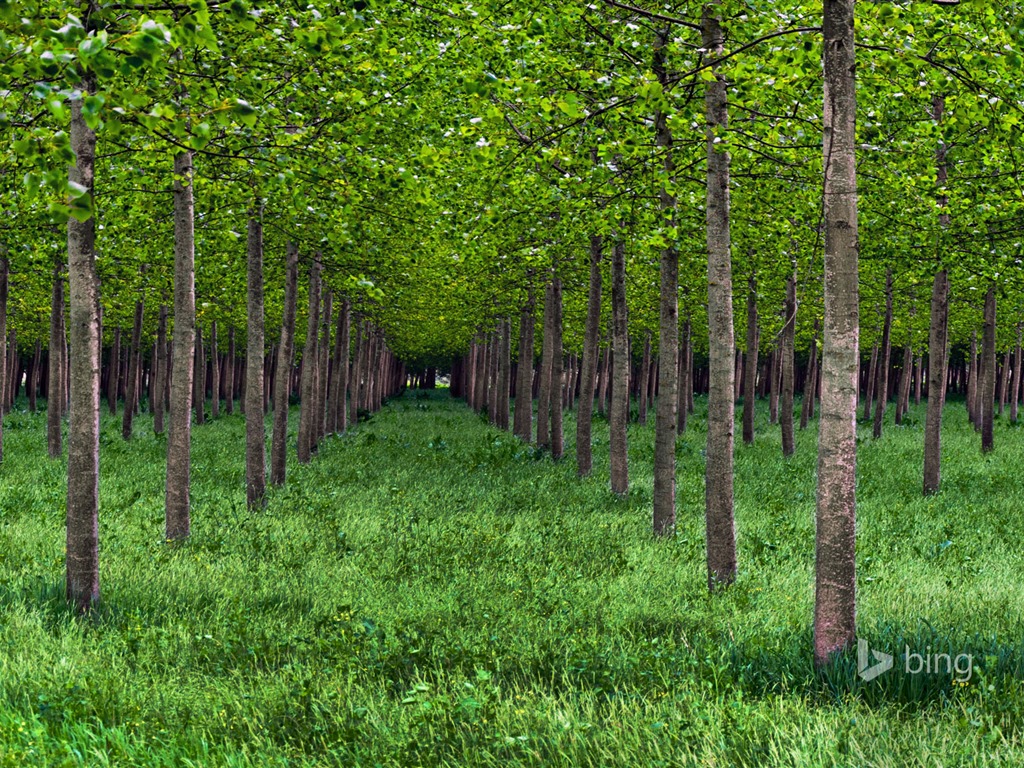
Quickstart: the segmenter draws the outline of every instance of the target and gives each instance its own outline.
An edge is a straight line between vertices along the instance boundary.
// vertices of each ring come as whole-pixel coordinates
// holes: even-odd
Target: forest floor
[[[266,513],[248,514],[244,505],[242,416],[227,417],[193,430],[193,537],[181,546],[163,542],[164,438],[154,437],[148,417],[138,419],[134,441],[122,443],[118,420],[103,416],[101,497],[102,608],[88,620],[73,619],[63,600],[65,463],[46,458],[45,413],[8,415],[0,483],[0,766],[612,766],[943,766],[1024,764],[1024,661],[1022,657],[1024,502],[1024,431],[997,419],[996,452],[984,458],[959,402],[947,406],[942,493],[921,497],[923,405],[876,442],[861,425],[858,497],[859,636],[896,659],[892,669],[865,683],[852,657],[820,675],[812,667],[815,429],[799,432],[796,456],[782,460],[778,427],[770,427],[761,402],[756,444],[736,447],[736,505],[740,566],[738,582],[714,598],[707,595],[703,536],[703,400],[680,443],[677,536],[658,542],[649,535],[654,423],[630,426],[630,494],[621,500],[608,492],[607,424],[597,421],[594,477],[575,478],[573,418],[566,416],[566,459],[556,464],[440,393],[407,394],[345,436],[328,439],[310,466],[290,462],[287,487],[272,490]],[[933,673],[936,653],[948,653],[963,672]]]

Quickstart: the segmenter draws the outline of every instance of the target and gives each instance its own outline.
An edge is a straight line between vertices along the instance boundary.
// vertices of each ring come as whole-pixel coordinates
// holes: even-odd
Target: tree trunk
[[[319,258],[315,258],[309,273],[309,298],[305,344],[302,358],[300,408],[300,419],[297,454],[299,463],[306,464],[310,462],[315,438],[316,401],[315,381],[318,352],[317,348],[320,306],[320,274],[321,266]]]
[[[1002,372],[1000,378],[1000,392],[998,404],[998,413],[1001,418],[1007,401],[1010,376],[1011,356],[1011,352],[1008,348],[1004,354],[1002,368]]]
[[[824,329],[821,414],[819,427],[815,565],[814,656],[817,665],[825,665],[834,655],[851,646],[855,639],[855,530],[856,420],[858,365],[858,230],[855,147],[854,0],[824,0],[824,100],[823,121],[825,265],[824,274]]]
[[[876,386],[877,400],[874,413],[873,432],[873,437],[877,439],[881,437],[883,429],[883,420],[887,407],[889,396],[889,374],[891,354],[891,330],[893,314],[892,285],[892,278],[891,269],[887,268],[885,289],[886,297],[886,312],[884,321],[879,363]]]
[[[879,344],[877,338],[874,343],[872,349],[866,386],[866,393],[863,412],[863,419],[869,422],[872,418],[872,402],[875,395],[875,383],[877,376],[878,357],[879,351]],[[875,331],[877,335],[877,324]]]
[[[510,406],[509,399],[511,368],[510,356],[511,352],[511,321],[507,318],[502,318],[499,327],[498,366],[496,409],[497,410],[495,423],[499,428],[507,431],[509,427]],[[427,384],[433,388],[433,380]]]
[[[948,278],[945,270],[938,270],[933,280],[930,316],[928,379],[928,400],[926,410],[924,454],[924,476],[923,491],[926,496],[939,491],[941,472],[941,423],[946,391],[948,326]]]
[[[121,331],[120,327],[115,327],[109,361],[109,368],[107,378],[107,398],[109,411],[111,415],[116,415],[117,409],[117,400],[119,388],[120,359],[119,359],[121,344]]]
[[[349,393],[349,424],[354,427],[358,425],[358,417],[360,382],[363,375],[362,359],[364,342],[363,337],[363,323],[360,319],[356,321],[356,338],[352,361],[352,366],[350,370]]]
[[[781,385],[780,422],[783,456],[787,457],[795,454],[794,415],[795,366],[795,326],[798,307],[795,276],[791,276],[787,281],[787,286],[783,326],[780,345]]]
[[[155,365],[155,394],[151,406],[154,417],[154,434],[164,434],[164,411],[165,399],[164,394],[167,388],[167,383],[169,368],[169,361],[167,355],[167,319],[168,313],[166,304],[161,304],[159,313],[158,330]]]
[[[144,303],[141,298],[136,302],[129,357],[129,370],[125,404],[122,420],[122,436],[124,440],[130,440],[133,432],[133,420],[136,409],[136,399],[139,393],[138,387],[139,371],[141,360],[141,339],[144,311]]]
[[[561,383],[563,375],[562,283],[560,277],[555,277],[552,284],[552,352],[550,417],[551,421],[550,436],[551,455],[554,460],[560,459],[564,452],[563,415],[563,407]]]
[[[220,412],[220,402],[221,390],[220,381],[221,377],[220,360],[218,349],[218,344],[217,325],[216,320],[211,322],[210,343],[211,351],[210,355],[211,359],[211,417],[215,419],[219,418]]]
[[[235,385],[235,331],[234,327],[229,326],[228,352],[226,357],[224,377],[225,389],[224,395],[225,403],[225,410],[228,415],[232,415],[234,411]]]
[[[327,423],[327,411],[328,393],[330,382],[330,373],[331,331],[333,319],[333,292],[328,289],[324,297],[318,353],[317,398],[315,420],[315,438],[312,449],[316,451],[326,435]]]
[[[487,363],[488,395],[487,407],[489,424],[497,425],[498,381],[498,363],[500,339],[500,330],[497,326],[489,335]]]
[[[770,425],[776,425],[778,422],[779,413],[778,409],[779,405],[779,395],[781,378],[780,353],[780,348],[777,344],[770,354],[770,359],[768,367],[769,387],[769,421]]]
[[[602,288],[601,265],[603,242],[601,236],[590,236],[590,270],[587,311],[582,361],[579,405],[577,411],[576,448],[577,472],[580,477],[588,476],[592,470],[592,427],[598,351],[598,338],[600,331],[601,297]]]
[[[727,94],[728,84],[721,74],[715,70],[715,79],[708,83],[705,98],[707,121],[707,189],[706,222],[708,262],[709,381],[705,492],[708,586],[712,591],[735,580],[737,567],[733,495],[733,455],[735,408],[734,330],[733,325],[730,223],[730,156],[725,146],[719,147],[714,139],[728,128]],[[714,58],[722,57],[724,39],[716,2],[704,7],[702,30],[703,47]]]
[[[194,208],[192,178],[193,168],[191,151],[175,155],[174,206],[175,254],[174,321],[171,362],[169,427],[166,482],[166,537],[170,540],[185,539],[190,533],[190,466],[191,410],[195,333],[194,241]]]
[[[329,428],[334,434],[341,434],[347,430],[347,412],[346,393],[348,385],[349,361],[350,303],[348,299],[343,299],[338,315],[333,360],[334,375],[331,381]]]
[[[247,242],[247,298],[246,395],[246,490],[247,506],[250,511],[266,507],[266,470],[264,406],[264,350],[265,344],[263,262],[263,230],[260,211],[250,211]]]
[[[1022,355],[1022,332],[1021,324],[1019,322],[1017,327],[1012,379],[1012,391],[1010,399],[1010,419],[1013,424],[1017,424],[1021,377]]]
[[[758,368],[759,346],[756,279],[752,273],[748,281],[747,316],[747,331],[746,335],[747,357],[744,380],[743,435],[744,444],[751,445],[754,441],[754,429],[756,386],[756,381]]]
[[[978,382],[979,372],[977,360],[977,344],[976,331],[972,331],[970,349],[970,357],[969,361],[966,399],[969,419],[976,430],[980,431],[981,426],[978,416]]]
[[[980,418],[982,438],[982,453],[988,453],[994,449],[994,436],[993,432],[996,368],[996,307],[995,284],[990,282],[985,298],[982,355],[982,368],[980,380],[981,388],[979,392],[978,411]]]
[[[0,259],[0,339],[6,338],[8,290],[9,261],[5,254]],[[0,354],[0,381],[6,377],[5,360],[6,355]],[[3,419],[0,417],[0,463],[3,458]],[[30,392],[30,404],[34,413],[34,397]]]
[[[74,353],[69,360],[70,416],[68,435],[68,459],[66,567],[66,596],[80,614],[88,611],[100,600],[98,526],[99,490],[100,379],[101,357],[99,284],[95,260],[95,215],[84,222],[69,217],[67,230],[71,348]],[[70,141],[76,160],[69,173],[70,181],[82,186],[92,200],[96,138],[82,115],[82,99],[71,101],[72,111]],[[87,80],[82,86],[83,94],[91,93],[95,84]]]
[[[526,302],[521,309],[517,361],[517,376],[513,433],[526,443],[530,442],[532,435],[532,393],[535,297],[531,287]]]
[[[904,348],[902,367],[899,380],[895,419],[896,425],[902,425],[909,401],[910,386],[912,374],[912,350],[908,343]]]
[[[551,441],[550,431],[552,391],[553,387],[552,372],[554,360],[553,344],[554,326],[553,281],[546,284],[545,291],[541,364],[539,378],[537,427],[536,443],[539,447],[544,448],[550,447]]]
[[[298,250],[296,243],[289,242],[286,248],[286,262],[285,285],[282,326],[278,348],[278,359],[274,389],[274,408],[270,481],[272,485],[278,486],[283,485],[286,479],[286,464],[289,406],[290,382],[294,361],[294,346],[297,294]]]
[[[41,363],[42,355],[41,340],[37,339],[35,346],[32,367],[32,371],[28,383],[28,396],[30,412],[34,414],[37,412],[37,402]],[[2,440],[0,440],[0,449],[2,449]]]
[[[915,408],[919,407],[921,403],[922,393],[923,361],[922,357],[919,353],[915,358],[914,363],[914,390]]]
[[[612,493],[624,496],[628,491],[627,427],[629,416],[629,372],[627,310],[625,288],[625,241],[621,232],[613,246],[611,267],[612,351],[613,355],[609,415],[610,480]]]

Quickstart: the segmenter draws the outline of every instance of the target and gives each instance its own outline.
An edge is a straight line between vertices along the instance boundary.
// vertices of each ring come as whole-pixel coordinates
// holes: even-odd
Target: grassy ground
[[[736,502],[741,570],[737,584],[713,599],[706,594],[703,537],[703,404],[679,446],[679,532],[669,541],[653,541],[649,532],[654,425],[630,428],[631,494],[623,501],[607,492],[607,425],[596,425],[595,476],[578,481],[571,458],[556,465],[438,393],[425,400],[408,394],[345,437],[328,439],[311,466],[291,466],[288,486],[274,491],[265,514],[244,511],[242,418],[226,418],[194,430],[193,538],[179,547],[162,542],[163,444],[144,417],[131,444],[121,442],[118,422],[104,418],[102,444],[101,527],[103,608],[92,620],[74,620],[62,601],[65,465],[45,458],[45,416],[15,412],[6,420],[4,465],[0,473],[0,766],[544,765],[859,766],[1003,765],[1024,762],[1021,634],[1024,435],[1002,419],[996,424],[996,454],[983,458],[959,403],[947,408],[942,494],[920,498],[923,407],[876,442],[863,426],[859,468],[859,628],[872,647],[896,655],[895,668],[868,684],[858,680],[852,659],[819,676],[811,666],[815,432],[800,433],[797,456],[785,462],[762,406],[755,446],[736,446]],[[971,679],[960,685],[948,674],[907,674],[900,655],[907,645],[915,652],[971,653]],[[567,418],[567,456],[573,456],[573,420]]]

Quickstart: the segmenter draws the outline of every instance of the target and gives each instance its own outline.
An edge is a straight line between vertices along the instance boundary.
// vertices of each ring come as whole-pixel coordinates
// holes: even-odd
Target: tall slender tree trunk
[[[356,337],[350,373],[349,391],[349,422],[353,427],[358,425],[358,417],[360,382],[363,375],[362,359],[364,342],[363,337],[363,322],[357,318],[356,327]]]
[[[498,379],[498,355],[500,330],[497,326],[489,335],[487,361],[488,397],[487,406],[489,423],[497,426]]]
[[[735,580],[737,569],[736,542],[733,495],[733,456],[735,409],[734,329],[733,325],[730,222],[730,158],[727,141],[720,145],[714,140],[728,129],[728,83],[715,68],[715,79],[708,83],[705,96],[707,129],[707,189],[706,222],[708,259],[709,382],[705,493],[708,585],[712,591]],[[702,28],[703,46],[710,56],[717,58],[723,56],[724,38],[718,14],[718,0],[704,7]]]
[[[674,532],[676,520],[676,443],[678,423],[679,377],[679,322],[678,311],[679,255],[675,247],[669,245],[660,252],[659,317],[659,351],[656,411],[652,520],[652,529],[655,536],[668,536]],[[676,197],[669,191],[668,182],[674,178],[674,164],[671,151],[673,139],[666,114],[660,110],[655,113],[656,144],[665,150],[664,169],[666,181],[659,190],[660,206],[671,227],[676,225]],[[669,30],[658,30],[655,39],[654,71],[663,87],[668,83],[665,48],[669,40]]]
[[[29,408],[31,413],[35,414],[37,411],[37,402],[42,354],[41,340],[37,339],[35,346],[31,376],[29,377],[28,390]],[[0,440],[0,448],[2,448],[2,440]]]
[[[315,379],[318,356],[317,346],[318,340],[320,297],[320,271],[321,267],[319,258],[315,258],[309,272],[309,299],[305,345],[302,358],[300,408],[300,419],[297,454],[299,463],[305,464],[310,462],[315,438],[316,398]]]
[[[601,265],[603,242],[602,237],[594,235],[590,240],[590,269],[587,311],[581,371],[580,398],[577,411],[576,434],[576,448],[577,472],[580,477],[588,476],[592,470],[592,427],[598,351],[598,338],[600,331],[601,297],[602,288]]]
[[[995,283],[990,283],[985,298],[982,354],[981,389],[979,393],[978,411],[980,418],[982,438],[982,453],[988,453],[994,449],[994,407],[996,380],[996,306]]]
[[[346,297],[342,302],[338,315],[333,363],[335,373],[331,383],[331,410],[329,414],[329,427],[335,434],[341,434],[347,430],[347,412],[346,393],[348,385],[349,365],[350,303]]]
[[[919,407],[921,403],[922,393],[923,361],[922,356],[919,354],[915,356],[914,365],[914,391],[915,407]]]
[[[195,358],[193,404],[195,411],[197,425],[205,424],[206,374],[206,359],[201,326],[197,324],[195,330]]]
[[[221,381],[221,377],[220,358],[218,348],[217,323],[215,319],[211,324],[210,338],[211,376],[211,417],[216,420],[220,415]]]
[[[787,284],[783,326],[780,346],[781,384],[780,423],[783,455],[787,457],[795,454],[794,415],[795,366],[795,329],[797,309],[798,310],[795,275],[787,279]]]
[[[520,327],[519,331],[517,376],[513,433],[525,442],[530,443],[533,428],[532,421],[533,413],[532,388],[534,348],[535,296],[531,287],[526,301],[520,312]]]
[[[756,381],[758,368],[759,344],[756,277],[752,274],[748,280],[747,315],[747,331],[746,335],[747,357],[744,380],[743,435],[743,442],[749,445],[754,443],[754,430],[756,387]]]
[[[872,402],[875,395],[875,382],[877,377],[877,373],[879,350],[879,343],[877,337],[872,348],[872,352],[870,360],[866,388],[866,394],[864,403],[863,418],[867,422],[872,419]],[[875,330],[877,335],[877,324]]]
[[[331,290],[327,290],[324,297],[323,310],[321,314],[321,337],[318,349],[318,354],[316,412],[314,420],[315,436],[313,444],[313,451],[317,450],[326,433],[327,406],[329,383],[329,372],[331,341],[331,330],[333,319],[333,294]]]
[[[247,302],[246,395],[246,489],[247,507],[251,510],[264,508],[266,504],[266,469],[264,407],[264,357],[265,337],[264,310],[262,209],[251,211],[248,223],[247,252]]]
[[[889,371],[891,363],[891,330],[893,314],[892,285],[892,278],[891,269],[887,268],[885,289],[886,297],[886,312],[884,322],[876,386],[877,402],[874,413],[873,432],[873,437],[877,439],[882,436],[884,415],[886,411],[889,397]]]
[[[998,403],[998,413],[1001,418],[1007,401],[1009,387],[1011,360],[1011,352],[1008,348],[1004,353],[1000,381],[1000,391]]]
[[[770,425],[774,425],[778,423],[779,412],[778,411],[781,376],[780,355],[780,348],[777,344],[770,354],[770,359],[768,369],[769,385],[769,421]]]
[[[903,360],[899,379],[897,401],[895,415],[895,424],[902,425],[909,401],[910,385],[912,374],[912,351],[909,343],[905,345],[903,353]]]
[[[138,388],[139,372],[141,360],[141,339],[144,311],[144,301],[140,298],[136,303],[129,356],[129,370],[125,404],[122,420],[122,436],[124,440],[130,440],[133,432],[133,420],[136,410],[136,399],[139,392]]]
[[[113,337],[113,341],[109,358],[109,368],[107,378],[107,398],[109,411],[111,415],[116,415],[117,409],[117,401],[119,390],[120,355],[121,341],[121,331],[120,327],[115,327]]]
[[[609,416],[610,483],[612,492],[624,496],[628,491],[627,427],[629,416],[629,369],[627,312],[625,288],[625,246],[624,233],[619,232],[613,247],[611,269],[612,349],[613,354]]]
[[[99,285],[95,260],[95,215],[83,223],[70,217],[67,230],[71,348],[74,354],[69,360],[70,418],[68,437],[68,461],[66,567],[66,596],[80,614],[88,611],[100,600],[98,522],[99,500],[99,443],[101,354]],[[84,187],[87,195],[93,196],[96,135],[87,125],[82,113],[82,98],[71,101],[72,108],[70,141],[76,160],[69,173],[70,181]],[[94,82],[88,78],[81,86],[85,96],[94,90]]]
[[[1011,387],[1012,391],[1010,399],[1010,419],[1013,424],[1017,424],[1021,377],[1022,353],[1022,328],[1019,322],[1016,329],[1016,341],[1014,355],[1013,370]]]
[[[168,312],[166,304],[161,304],[159,314],[155,366],[155,392],[152,407],[154,418],[154,434],[163,434],[164,430],[165,392],[167,388],[169,369],[169,361],[167,353],[167,322]]]
[[[542,448],[551,447],[551,405],[554,385],[552,374],[554,363],[554,288],[552,280],[545,286],[545,295],[543,319],[543,335],[538,397],[537,433],[536,440],[538,446]]]
[[[564,452],[563,409],[562,390],[560,384],[563,377],[563,333],[562,302],[562,286],[561,279],[556,276],[553,281],[552,288],[552,303],[553,307],[552,328],[552,361],[551,378],[552,382],[550,408],[551,427],[550,434],[552,459],[559,460]]]
[[[190,479],[191,405],[195,334],[194,239],[194,208],[192,178],[193,170],[192,153],[188,151],[175,156],[174,206],[175,252],[174,321],[172,343],[170,409],[166,485],[166,537],[171,540],[187,538],[190,533]]]
[[[0,339],[6,338],[8,290],[9,261],[5,253],[0,259]],[[6,376],[5,364],[5,356],[0,353],[0,381]],[[0,417],[0,463],[3,458],[3,419]],[[34,412],[34,395],[31,391],[31,379],[30,382],[30,407]]]
[[[224,398],[225,400],[225,410],[228,415],[232,415],[234,411],[235,387],[235,367],[236,363],[235,346],[235,328],[229,325],[228,334],[228,350],[225,362],[224,382],[225,386]]]
[[[856,593],[855,540],[856,417],[858,365],[858,234],[855,140],[856,93],[855,89],[854,0],[824,0],[824,133],[823,137],[825,258],[824,285],[825,300],[821,414],[819,427],[815,567],[814,656],[816,664],[823,665],[854,642]]]
[[[504,430],[509,430],[509,400],[511,369],[511,361],[510,357],[511,349],[511,322],[508,318],[504,318],[500,321],[499,329],[497,393],[496,402],[496,426]]]
[[[274,411],[272,441],[270,483],[277,486],[283,485],[286,479],[286,464],[289,406],[290,382],[294,361],[295,328],[297,295],[298,249],[294,242],[289,242],[286,248],[286,262],[285,285],[282,326],[278,348],[278,359],[274,389]]]

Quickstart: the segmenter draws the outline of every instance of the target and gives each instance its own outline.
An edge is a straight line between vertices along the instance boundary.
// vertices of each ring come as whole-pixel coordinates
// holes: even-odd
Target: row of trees
[[[732,0],[651,8],[618,2],[429,8],[404,3],[251,7],[246,3],[81,1],[75,8],[42,0],[25,18],[0,2],[0,71],[7,82],[0,111],[12,138],[3,155],[5,196],[18,201],[4,216],[0,254],[12,290],[1,315],[24,347],[46,350],[49,403],[69,401],[68,596],[84,611],[97,600],[98,423],[103,347],[107,347],[107,380],[120,381],[122,346],[127,347],[126,415],[144,390],[169,407],[166,509],[168,538],[188,536],[191,411],[198,392],[245,389],[248,498],[255,506],[265,497],[262,411],[274,399],[276,419],[284,419],[294,353],[301,347],[299,457],[306,458],[369,386],[371,405],[403,383],[402,362],[417,370],[458,357],[466,395],[502,420],[509,392],[530,392],[533,356],[539,352],[537,441],[561,455],[560,381],[579,379],[578,466],[588,472],[592,403],[608,399],[614,492],[628,490],[625,442],[629,387],[636,387],[641,416],[654,403],[657,445],[652,529],[671,534],[675,515],[675,436],[684,427],[694,388],[708,393],[707,497],[708,587],[726,586],[736,574],[732,460],[735,398],[744,391],[744,438],[751,440],[758,369],[778,397],[784,454],[793,452],[793,388],[821,389],[815,657],[822,663],[853,639],[855,419],[858,389],[871,390],[879,433],[894,366],[928,380],[925,491],[939,488],[941,406],[953,361],[981,327],[981,366],[971,348],[966,379],[986,449],[990,447],[997,350],[1012,351],[1002,374],[1020,369],[1017,293],[1020,18],[1014,7],[860,4],[856,41],[852,0],[754,6]],[[532,438],[528,409],[516,408],[515,432]],[[213,329],[236,329],[224,361]],[[59,439],[61,408],[50,407],[51,439]],[[272,444],[271,479],[283,450],[279,429]]]

